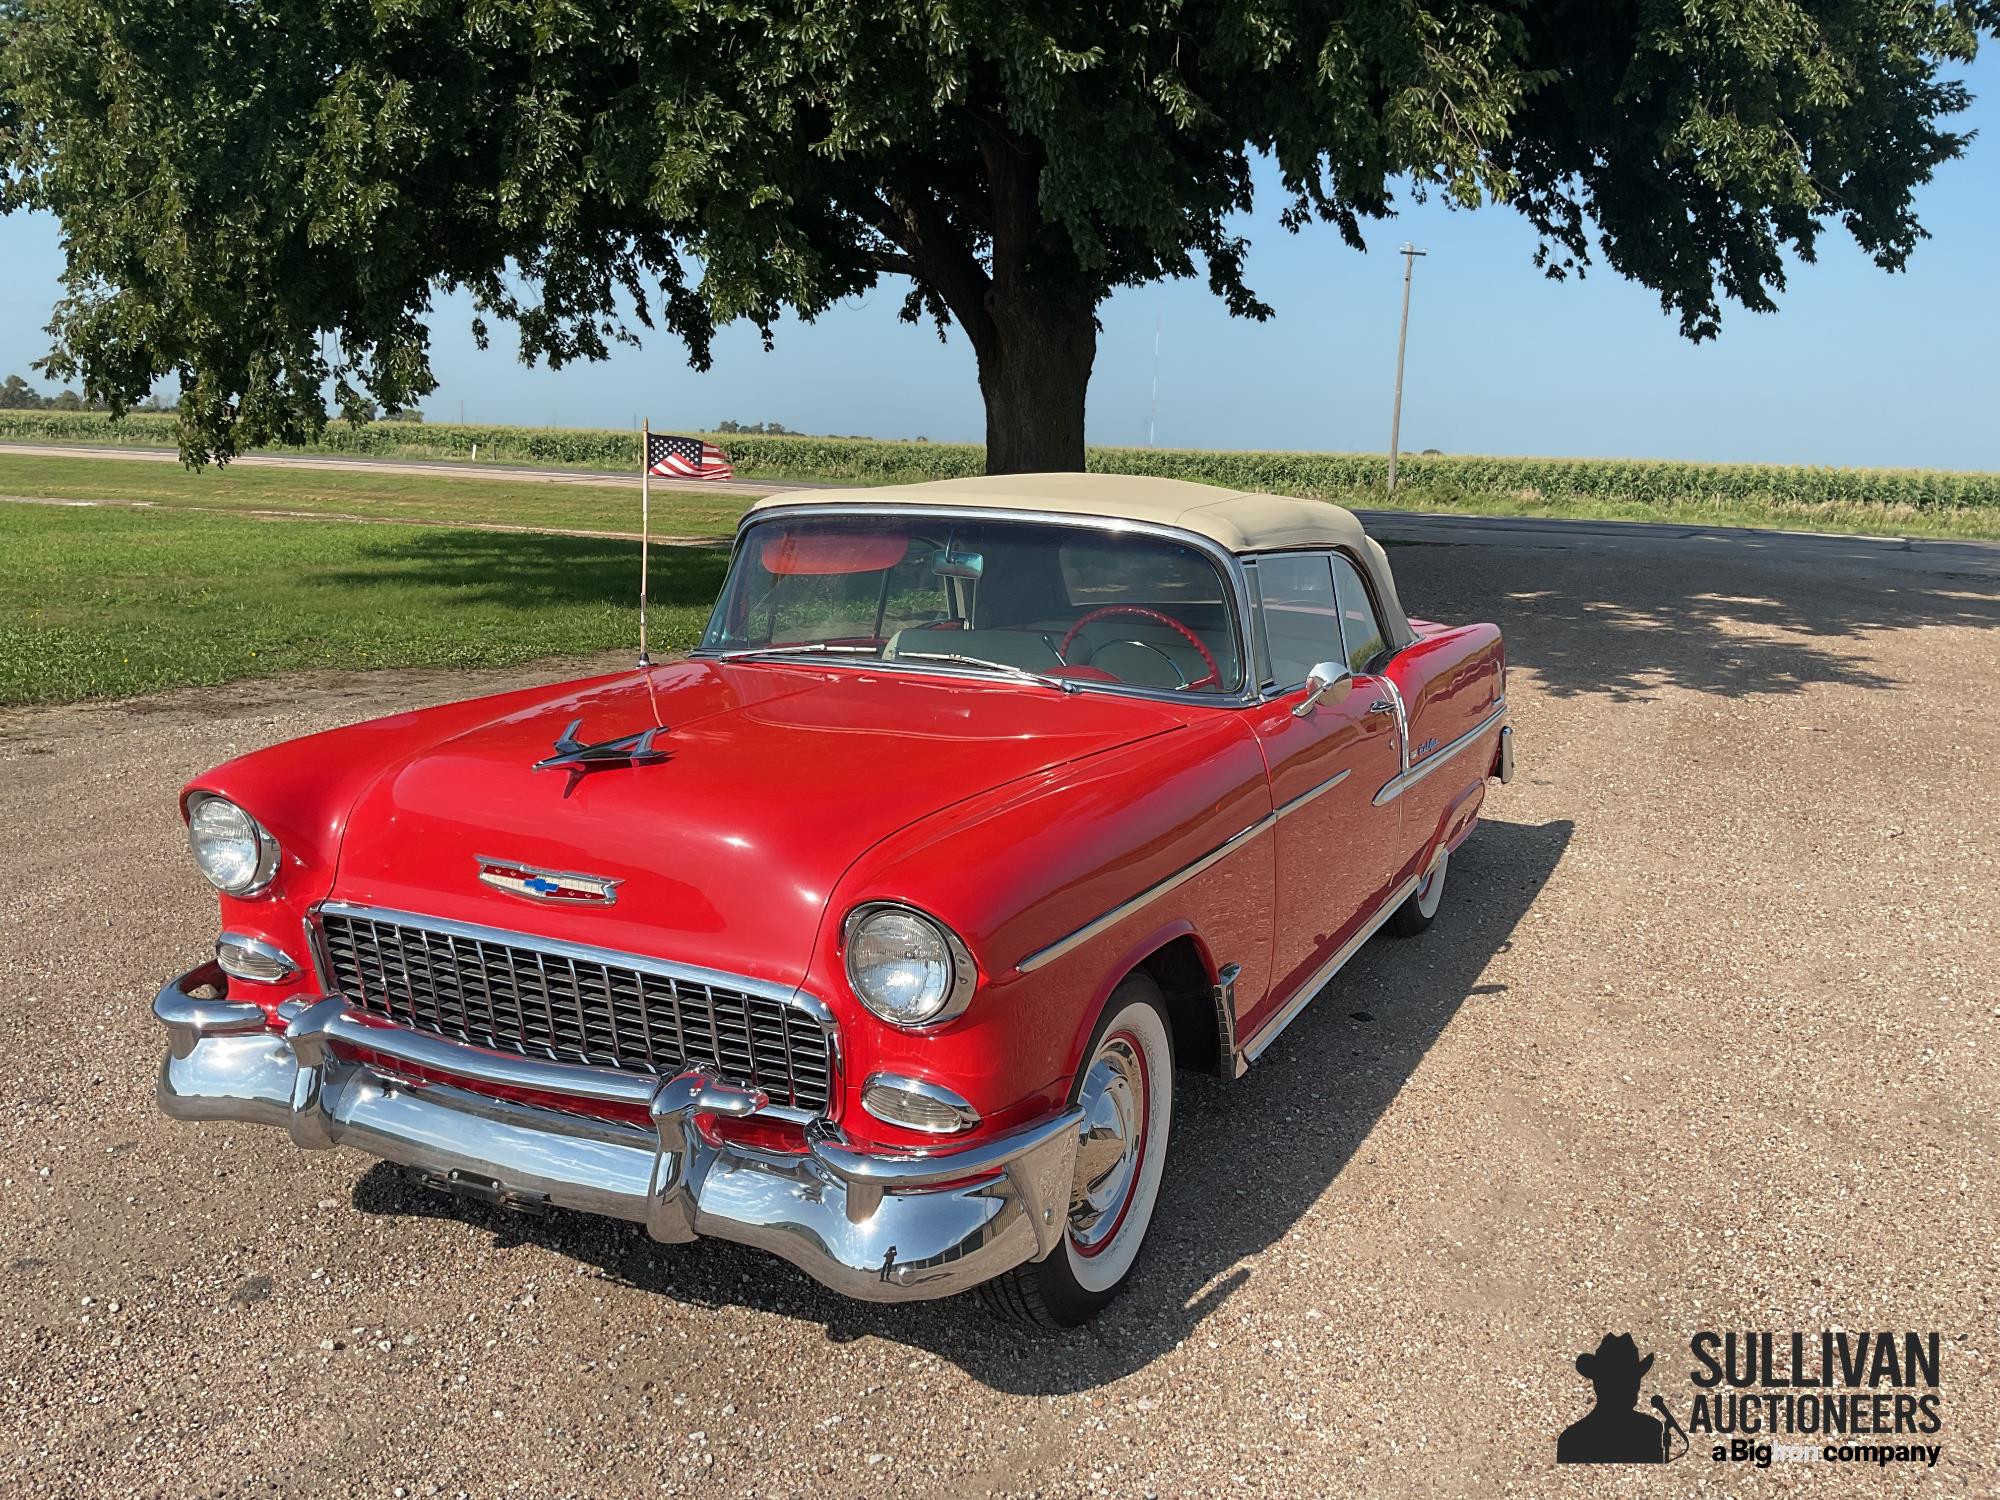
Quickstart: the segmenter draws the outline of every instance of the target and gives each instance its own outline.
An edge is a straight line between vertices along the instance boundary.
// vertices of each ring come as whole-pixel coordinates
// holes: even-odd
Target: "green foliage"
[[[1428,495],[1446,503],[1467,496],[1511,496],[1529,500],[1579,500],[1662,506],[1711,503],[1802,506],[1834,503],[1930,510],[2000,507],[2000,473],[1622,460],[1417,454],[1399,458],[1399,499],[1412,505]],[[333,424],[308,451],[378,457],[469,459],[475,443],[481,462],[544,464],[637,473],[639,439],[631,431],[436,424],[374,423],[359,428]],[[1148,475],[1361,504],[1382,504],[1387,468],[1385,455],[1097,447],[1086,453],[1089,471]],[[868,485],[967,477],[984,472],[984,451],[974,444],[713,433],[742,478],[778,481],[832,481]],[[100,415],[45,412],[0,412],[0,441],[172,447],[177,433],[171,417],[133,414],[114,422]]]
[[[1809,259],[1825,226],[1838,222],[1884,267],[1901,267],[1920,235],[1911,193],[1966,142],[1947,126],[1967,95],[1940,73],[2000,23],[2000,0],[1699,0],[1647,6],[1443,0],[1341,6],[1270,0],[1114,0],[1084,8],[981,0],[565,0],[186,0],[167,6],[92,0],[0,0],[0,207],[33,203],[61,217],[69,263],[47,371],[124,410],[167,375],[182,389],[180,444],[191,460],[319,437],[330,386],[341,415],[402,408],[434,390],[427,326],[438,289],[469,289],[480,319],[512,322],[525,357],[562,365],[664,325],[705,368],[715,327],[746,318],[768,337],[786,307],[808,318],[892,275],[909,289],[903,316],[958,321],[977,354],[994,466],[1081,464],[1084,390],[1095,351],[1094,308],[1117,287],[1201,274],[1234,314],[1266,318],[1234,226],[1251,203],[1253,157],[1275,160],[1288,228],[1326,222],[1353,245],[1406,194],[1511,202],[1536,225],[1550,274],[1578,271],[1593,255],[1654,289],[1691,338],[1713,334],[1723,297],[1765,309],[1784,284],[1783,251]]]

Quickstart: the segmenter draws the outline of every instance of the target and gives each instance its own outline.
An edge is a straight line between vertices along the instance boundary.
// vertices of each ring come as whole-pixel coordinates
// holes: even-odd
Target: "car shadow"
[[[529,1218],[435,1194],[385,1163],[370,1169],[354,1190],[354,1206],[368,1214],[452,1217],[493,1233],[497,1249],[532,1243],[600,1267],[607,1278],[696,1306],[742,1306],[820,1324],[835,1343],[873,1335],[933,1352],[994,1389],[1037,1396],[1087,1390],[1141,1369],[1182,1342],[1258,1276],[1258,1258],[1278,1244],[1332,1185],[1459,1009],[1503,988],[1480,980],[1562,860],[1574,826],[1561,820],[1537,825],[1488,820],[1454,857],[1443,915],[1417,940],[1370,942],[1243,1079],[1231,1082],[1182,1073],[1166,1175],[1153,1227],[1128,1291],[1096,1325],[1062,1334],[1030,1331],[999,1321],[969,1297],[910,1304],[867,1304],[839,1298],[778,1258],[718,1240],[671,1248],[653,1243],[635,1226],[563,1212]]]

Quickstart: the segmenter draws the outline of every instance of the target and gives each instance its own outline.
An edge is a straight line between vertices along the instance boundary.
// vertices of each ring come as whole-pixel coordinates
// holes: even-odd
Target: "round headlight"
[[[950,1019],[965,1009],[976,983],[976,969],[963,943],[940,923],[912,909],[895,905],[876,904],[857,908],[846,921],[846,964],[849,981],[858,997],[879,1017],[899,1026],[920,1026]]]
[[[189,844],[201,875],[220,891],[239,896],[252,894],[268,886],[276,874],[280,851],[276,840],[248,813],[224,797],[211,794],[196,798],[189,806]]]

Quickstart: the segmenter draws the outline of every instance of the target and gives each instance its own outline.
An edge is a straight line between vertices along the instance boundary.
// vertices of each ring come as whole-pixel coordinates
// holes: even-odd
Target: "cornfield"
[[[1399,488],[1449,499],[1489,494],[1539,500],[1613,501],[1638,505],[1751,505],[1801,512],[1828,506],[1924,512],[2000,507],[2000,473],[1861,469],[1683,462],[1449,455],[1405,457],[1400,463]],[[367,456],[465,460],[476,454],[483,461],[629,470],[637,466],[637,435],[629,431],[377,422],[356,428],[334,421],[309,451]],[[1092,448],[1086,460],[1091,471],[1154,475],[1246,489],[1346,500],[1380,496],[1386,482],[1386,458],[1380,455],[1113,448]],[[964,477],[982,472],[984,452],[978,445],[741,434],[714,436],[744,479],[845,481],[872,484]],[[175,417],[134,413],[114,424],[102,414],[0,410],[0,441],[175,447]]]

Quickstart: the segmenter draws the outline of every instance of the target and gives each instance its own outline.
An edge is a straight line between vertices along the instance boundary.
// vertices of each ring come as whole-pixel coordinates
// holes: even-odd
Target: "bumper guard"
[[[556,1206],[640,1222],[656,1241],[679,1244],[703,1236],[733,1240],[780,1255],[839,1293],[873,1302],[930,1299],[958,1292],[1054,1249],[1064,1229],[1081,1113],[1075,1109],[1002,1137],[951,1151],[896,1154],[856,1150],[826,1121],[807,1126],[808,1152],[791,1156],[708,1141],[695,1126],[696,1115],[748,1116],[766,1104],[763,1094],[694,1069],[663,1081],[617,1069],[547,1063],[482,1049],[356,1015],[339,997],[284,1005],[279,1032],[256,1003],[196,997],[195,989],[226,991],[227,979],[212,961],[167,984],[153,1004],[170,1044],[157,1084],[160,1106],[175,1119],[248,1121],[282,1127],[304,1149],[348,1146],[403,1165],[437,1187],[513,1207]],[[358,1050],[435,1076],[640,1108],[651,1128],[520,1103],[444,1083],[401,1077],[353,1054]]]

